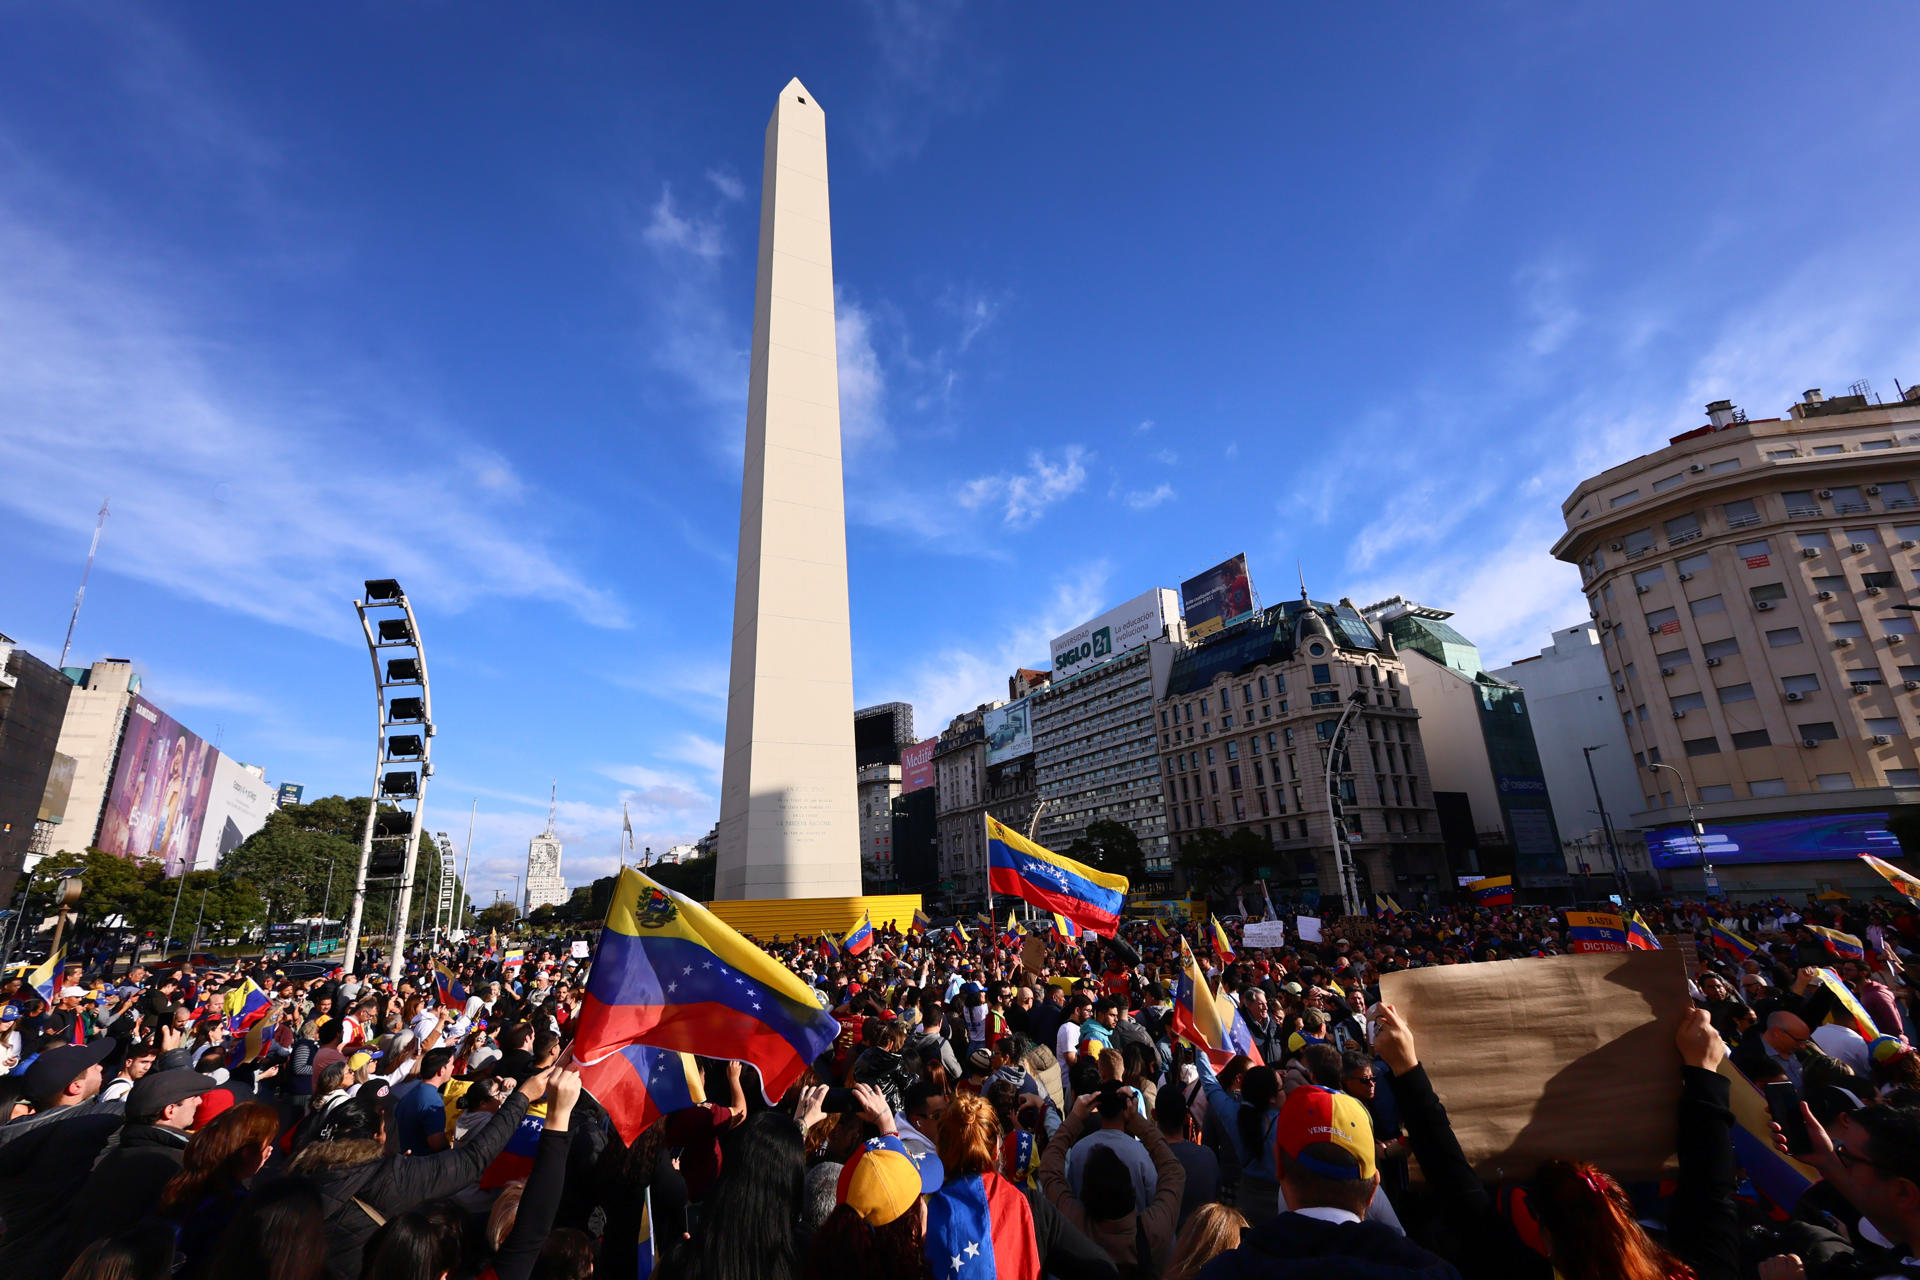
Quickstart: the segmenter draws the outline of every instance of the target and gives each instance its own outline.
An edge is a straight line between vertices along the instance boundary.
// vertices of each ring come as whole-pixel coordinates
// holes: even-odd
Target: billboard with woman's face
[[[198,845],[218,752],[142,696],[131,700],[117,764],[105,808],[97,848],[118,856],[161,861],[170,876],[191,868]]]

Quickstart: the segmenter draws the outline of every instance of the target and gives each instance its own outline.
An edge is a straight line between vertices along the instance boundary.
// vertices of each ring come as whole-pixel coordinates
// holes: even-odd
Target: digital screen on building
[[[1244,554],[1237,554],[1228,560],[1182,583],[1183,615],[1190,639],[1198,639],[1216,632],[1250,614],[1254,608],[1249,569]]]
[[[130,703],[118,759],[96,847],[121,857],[161,861],[170,877],[192,868],[209,796],[217,753],[210,745],[142,697],[135,696]]]
[[[1698,842],[1688,825],[1661,827],[1649,832],[1647,842],[1653,864],[1661,868],[1697,867],[1704,860],[1715,865],[1726,864],[1852,859],[1864,853],[1895,860],[1902,857],[1898,840],[1887,828],[1887,813],[1871,812],[1763,820],[1741,823],[1708,823]]]

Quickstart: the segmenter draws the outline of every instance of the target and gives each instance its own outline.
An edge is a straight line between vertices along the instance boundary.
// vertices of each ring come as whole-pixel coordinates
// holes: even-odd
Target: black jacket
[[[1199,1271],[1197,1280],[1318,1280],[1322,1277],[1338,1277],[1342,1280],[1459,1280],[1460,1273],[1450,1264],[1382,1224],[1368,1221],[1333,1223],[1287,1211],[1242,1234],[1239,1247],[1219,1255]]]
[[[67,1262],[90,1243],[153,1212],[168,1181],[181,1170],[183,1154],[191,1134],[159,1125],[132,1123],[125,1124],[101,1156],[68,1215]]]
[[[82,1189],[99,1154],[122,1122],[122,1102],[94,1099],[79,1105],[20,1118],[0,1127],[0,1233],[0,1275],[9,1280],[34,1280],[59,1274],[58,1262],[64,1240],[66,1210]]]

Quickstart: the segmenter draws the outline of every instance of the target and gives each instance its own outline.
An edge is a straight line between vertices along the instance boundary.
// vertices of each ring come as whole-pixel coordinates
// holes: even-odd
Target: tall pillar
[[[716,885],[718,899],[833,897],[860,893],[850,632],[828,185],[824,113],[797,78],[784,87],[765,134],[761,220]]]

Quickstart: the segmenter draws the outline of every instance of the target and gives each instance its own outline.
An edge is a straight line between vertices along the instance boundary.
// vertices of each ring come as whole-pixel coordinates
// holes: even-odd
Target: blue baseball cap
[[[22,1010],[16,1005],[10,1003],[0,1007],[0,1021],[10,1021],[19,1019]]]

